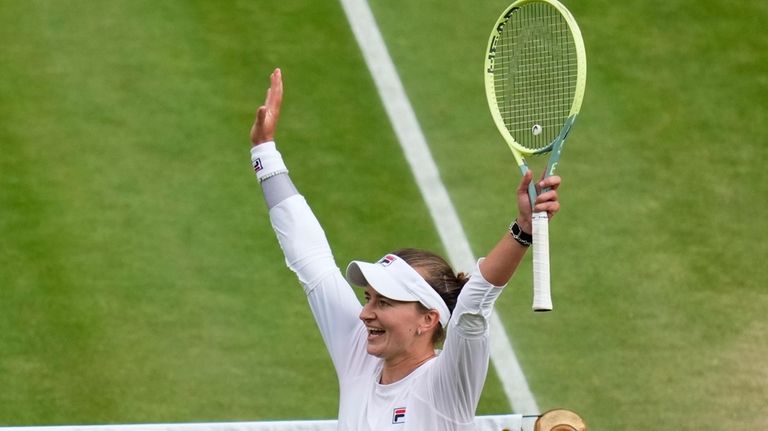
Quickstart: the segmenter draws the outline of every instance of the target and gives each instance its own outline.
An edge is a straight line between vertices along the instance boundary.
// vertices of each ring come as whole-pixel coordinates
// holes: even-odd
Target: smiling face
[[[422,354],[427,341],[427,346],[431,345],[428,330],[434,328],[434,316],[430,317],[429,312],[425,312],[422,306],[416,302],[405,302],[397,301],[381,296],[372,286],[366,286],[365,291],[365,304],[359,316],[368,330],[367,345],[367,352],[386,361],[395,361]],[[422,335],[417,335],[417,331],[421,331]]]

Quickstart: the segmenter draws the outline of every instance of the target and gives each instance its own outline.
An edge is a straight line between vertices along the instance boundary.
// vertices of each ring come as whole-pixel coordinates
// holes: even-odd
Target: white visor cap
[[[346,270],[346,278],[352,284],[361,287],[370,286],[383,296],[397,301],[410,302],[419,302],[428,309],[438,310],[440,324],[445,328],[450,318],[450,311],[442,298],[422,277],[415,269],[396,255],[388,254],[375,263],[370,263],[358,261],[351,261]]]

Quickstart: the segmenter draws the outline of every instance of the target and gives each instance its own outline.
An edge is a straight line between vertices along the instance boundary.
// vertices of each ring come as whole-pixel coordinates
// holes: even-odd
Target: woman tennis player
[[[469,277],[455,273],[443,259],[430,252],[408,249],[391,252],[372,264],[353,260],[343,273],[338,269],[322,229],[306,202],[294,186],[273,140],[282,102],[283,90],[281,72],[277,68],[272,74],[265,104],[259,107],[251,133],[253,164],[268,206],[270,219],[289,266],[298,276],[333,362],[340,385],[338,429],[348,431],[380,430],[421,431],[470,430],[486,377],[489,361],[489,318],[495,302],[526,252],[530,238],[532,213],[527,192],[531,174],[524,177],[517,190],[518,213],[513,234],[505,231],[500,241],[477,265]],[[554,215],[559,209],[557,194],[560,178],[552,175],[537,185],[553,189],[537,196],[535,209]],[[364,289],[365,303],[361,305],[351,286]],[[442,351],[435,350],[443,342]]]

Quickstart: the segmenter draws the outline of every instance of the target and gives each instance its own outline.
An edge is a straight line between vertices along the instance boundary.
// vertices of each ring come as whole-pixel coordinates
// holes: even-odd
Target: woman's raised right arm
[[[304,289],[314,316],[338,373],[346,367],[355,334],[362,327],[358,318],[361,306],[355,295],[336,265],[324,232],[317,219],[289,177],[288,171],[274,142],[275,132],[283,97],[281,69],[276,69],[270,76],[270,85],[264,105],[259,107],[250,134],[252,145],[251,154],[253,166],[262,188],[269,211],[270,220],[285,257],[286,264],[298,277]]]

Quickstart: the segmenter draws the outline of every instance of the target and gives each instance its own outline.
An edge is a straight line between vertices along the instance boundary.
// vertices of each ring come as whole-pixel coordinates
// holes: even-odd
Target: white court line
[[[422,131],[368,4],[366,0],[340,0],[349,22],[377,88],[388,116],[444,245],[449,259],[455,267],[472,268],[476,261],[451,200],[442,182]],[[516,413],[539,414],[539,409],[501,322],[495,312],[491,319],[491,357],[508,399]]]

